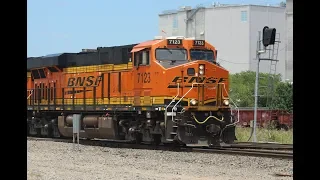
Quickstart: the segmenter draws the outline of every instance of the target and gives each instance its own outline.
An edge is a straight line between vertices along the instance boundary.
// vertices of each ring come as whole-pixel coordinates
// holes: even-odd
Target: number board
[[[205,45],[205,41],[203,40],[194,40],[193,42],[193,46],[204,46]]]
[[[168,39],[167,41],[167,45],[182,45],[182,40],[180,39]]]

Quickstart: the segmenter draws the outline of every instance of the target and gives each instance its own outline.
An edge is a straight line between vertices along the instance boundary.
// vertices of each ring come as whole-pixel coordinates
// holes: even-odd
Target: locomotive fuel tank
[[[98,122],[99,116],[95,115],[87,115],[89,116],[85,116],[83,119],[83,123],[85,127],[93,127],[97,128],[98,126]]]
[[[88,116],[84,116],[82,120],[82,123],[85,127],[90,128],[88,127],[92,128],[93,127],[97,128],[99,123],[98,122],[99,116],[97,115],[86,115]],[[68,115],[65,120],[68,127],[72,127],[73,125],[73,115]]]
[[[66,125],[69,127],[72,127],[73,125],[73,115],[71,114],[72,115],[68,115],[65,120],[66,121]]]

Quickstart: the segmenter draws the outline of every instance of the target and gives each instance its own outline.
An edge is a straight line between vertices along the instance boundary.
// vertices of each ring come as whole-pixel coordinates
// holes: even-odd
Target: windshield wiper
[[[172,51],[170,49],[166,48],[163,49],[167,49],[165,50],[169,51],[170,54],[172,54]]]

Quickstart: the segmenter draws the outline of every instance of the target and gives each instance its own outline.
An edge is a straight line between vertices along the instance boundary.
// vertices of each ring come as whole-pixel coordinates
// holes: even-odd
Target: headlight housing
[[[227,106],[229,105],[229,100],[224,100],[223,103],[226,107]]]
[[[200,75],[204,75],[205,73],[205,65],[204,64],[200,64],[198,68],[199,68],[199,73]]]
[[[198,102],[194,99],[191,99],[190,102],[191,105],[195,106],[197,103]]]

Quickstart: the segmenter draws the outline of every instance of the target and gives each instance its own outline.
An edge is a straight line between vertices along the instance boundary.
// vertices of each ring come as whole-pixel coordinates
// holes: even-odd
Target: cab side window
[[[151,65],[150,64],[150,51],[148,50],[141,50],[143,51],[135,52],[134,55],[134,62],[135,66]]]

